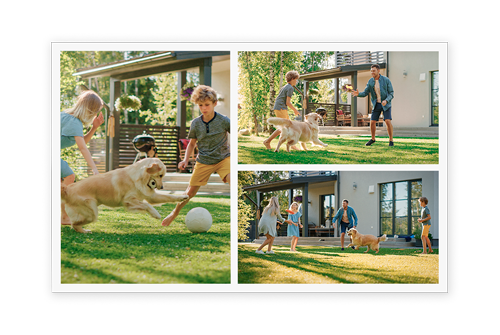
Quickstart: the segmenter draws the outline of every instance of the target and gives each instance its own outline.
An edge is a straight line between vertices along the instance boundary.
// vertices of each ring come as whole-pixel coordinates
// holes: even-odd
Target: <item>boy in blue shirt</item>
[[[373,108],[370,123],[371,139],[364,145],[369,146],[375,143],[376,122],[377,122],[382,112],[384,116],[384,121],[386,124],[389,137],[389,146],[393,146],[393,131],[391,109],[391,102],[394,97],[394,92],[391,81],[387,77],[380,75],[380,67],[377,63],[371,66],[371,71],[372,78],[370,78],[364,91],[360,93],[358,90],[354,90],[350,93],[356,97],[366,97],[369,93]]]

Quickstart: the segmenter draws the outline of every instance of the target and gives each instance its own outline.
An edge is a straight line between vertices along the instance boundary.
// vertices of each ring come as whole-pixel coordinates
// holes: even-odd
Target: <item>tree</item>
[[[257,134],[264,125],[269,113],[271,104],[274,106],[274,97],[272,97],[271,86],[276,86],[284,72],[292,70],[300,70],[301,52],[282,52],[282,56],[278,61],[275,52],[272,57],[270,52],[239,52],[238,56],[239,70],[239,78],[238,83],[239,87],[240,105],[241,108],[238,112],[238,124],[239,128],[248,128]]]

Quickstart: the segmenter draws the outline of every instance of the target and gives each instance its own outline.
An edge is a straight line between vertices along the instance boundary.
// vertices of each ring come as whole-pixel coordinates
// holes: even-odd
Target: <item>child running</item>
[[[263,233],[266,237],[266,240],[262,244],[256,251],[257,254],[265,254],[262,250],[267,244],[268,246],[267,254],[274,254],[272,247],[275,238],[277,234],[276,227],[276,223],[279,219],[280,222],[285,222],[285,221],[280,214],[280,209],[279,202],[277,197],[272,197],[268,205],[264,208],[262,216],[259,222],[258,228],[259,234]]]
[[[287,230],[287,236],[292,236],[291,245],[291,252],[297,252],[296,248],[300,234],[299,228],[302,228],[302,225],[300,223],[300,218],[302,215],[302,210],[299,206],[297,202],[293,202],[289,209],[294,214],[289,214],[286,222],[289,223]]]
[[[290,71],[285,74],[285,78],[287,83],[280,91],[275,101],[274,110],[276,117],[282,118],[289,119],[288,111],[287,107],[291,108],[295,115],[299,116],[300,114],[291,102],[291,97],[293,96],[294,90],[299,78],[299,73],[296,71]],[[271,149],[270,142],[282,133],[279,129],[273,132],[268,139],[266,139],[263,143],[267,149]],[[296,150],[297,149],[295,145],[291,147]]]
[[[187,204],[190,199],[196,195],[200,187],[207,184],[211,174],[217,172],[224,183],[230,183],[230,150],[229,145],[230,119],[227,117],[216,112],[214,109],[217,104],[217,92],[212,88],[205,85],[199,85],[195,89],[190,100],[199,106],[202,115],[196,118],[192,121],[188,136],[190,140],[186,151],[184,160],[178,164],[179,169],[185,169],[196,146],[198,147],[198,154],[193,172],[190,179],[189,186],[185,192],[190,198],[177,204],[175,208],[162,222],[162,226],[169,226],[179,214],[182,208]]]

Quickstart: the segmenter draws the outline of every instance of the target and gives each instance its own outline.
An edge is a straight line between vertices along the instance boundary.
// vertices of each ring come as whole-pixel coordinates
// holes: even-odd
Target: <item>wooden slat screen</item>
[[[135,136],[143,134],[144,130],[149,135],[154,137],[158,152],[158,158],[167,166],[167,172],[176,172],[179,159],[178,141],[179,139],[179,127],[158,126],[144,125],[120,124],[119,143],[119,168],[133,164],[137,154],[137,152],[134,148],[132,142]]]

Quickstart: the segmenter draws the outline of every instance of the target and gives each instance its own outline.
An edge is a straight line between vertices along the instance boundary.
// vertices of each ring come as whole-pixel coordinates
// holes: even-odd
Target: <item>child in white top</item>
[[[262,244],[255,252],[259,254],[264,254],[263,250],[264,246],[268,245],[268,254],[274,254],[274,251],[272,251],[272,246],[275,238],[277,234],[276,227],[276,221],[286,222],[285,221],[280,214],[280,209],[279,202],[277,197],[272,197],[268,205],[264,208],[263,213],[258,226],[258,231],[266,236],[266,240]]]

